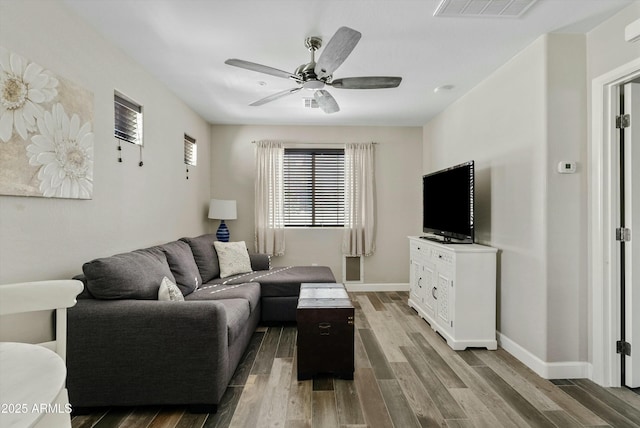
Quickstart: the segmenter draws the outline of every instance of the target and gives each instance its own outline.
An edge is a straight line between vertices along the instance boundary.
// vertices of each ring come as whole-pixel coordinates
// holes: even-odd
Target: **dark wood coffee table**
[[[342,379],[353,379],[354,369],[354,308],[343,285],[334,283],[321,284],[317,283],[303,283],[301,286],[296,316],[298,332],[297,343],[297,358],[298,380],[310,379],[318,374],[331,374]]]

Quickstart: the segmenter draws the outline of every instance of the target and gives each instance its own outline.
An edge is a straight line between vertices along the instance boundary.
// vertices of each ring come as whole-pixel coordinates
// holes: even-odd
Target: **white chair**
[[[76,297],[83,289],[82,282],[74,280],[53,280],[0,285],[0,316],[37,311],[54,310],[56,315],[55,340],[39,344],[32,344],[9,342],[0,342],[0,403],[2,407],[0,414],[0,427],[7,428],[37,427],[42,428],[71,428],[70,409],[67,391],[65,387],[66,373],[66,336],[67,324],[66,309],[76,304]]]

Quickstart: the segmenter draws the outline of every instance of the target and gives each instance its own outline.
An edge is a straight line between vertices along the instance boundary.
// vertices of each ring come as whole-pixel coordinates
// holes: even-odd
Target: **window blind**
[[[197,162],[197,149],[196,140],[184,133],[184,163],[192,166],[196,166]]]
[[[114,95],[115,127],[114,134],[116,138],[125,141],[142,146],[142,107],[124,98],[116,93]]]
[[[285,226],[302,226],[311,227],[344,226],[344,149],[285,149],[284,158],[284,206]]]

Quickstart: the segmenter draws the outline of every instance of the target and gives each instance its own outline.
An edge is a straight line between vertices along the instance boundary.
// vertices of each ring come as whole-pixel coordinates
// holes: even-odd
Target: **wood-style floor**
[[[72,427],[171,428],[255,427],[455,427],[640,427],[640,396],[625,388],[602,388],[587,380],[544,380],[502,349],[495,351],[477,349],[454,352],[406,303],[408,293],[380,292],[376,293],[350,293],[356,309],[356,373],[353,381],[326,378],[298,382],[296,376],[296,326],[261,328],[256,332],[216,414],[193,414],[180,407],[144,408],[116,408],[72,418]]]

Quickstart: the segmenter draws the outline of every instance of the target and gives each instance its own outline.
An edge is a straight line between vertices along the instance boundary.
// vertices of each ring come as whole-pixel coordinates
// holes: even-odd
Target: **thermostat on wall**
[[[571,174],[576,172],[576,168],[577,164],[575,161],[562,161],[558,163],[558,172],[562,174]]]

